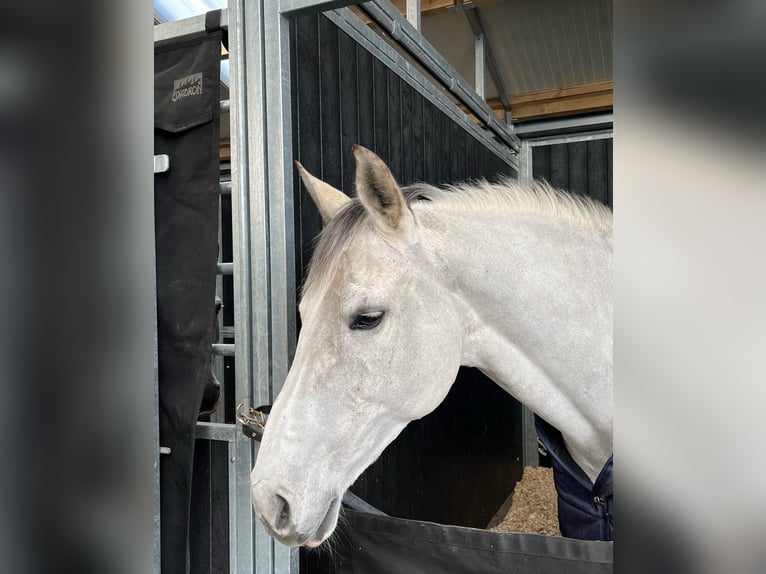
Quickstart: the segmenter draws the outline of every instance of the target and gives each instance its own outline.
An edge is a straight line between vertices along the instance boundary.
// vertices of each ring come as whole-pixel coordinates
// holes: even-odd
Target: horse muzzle
[[[329,501],[323,504],[313,501],[300,501],[293,493],[271,480],[263,479],[252,484],[252,497],[256,514],[270,535],[287,546],[302,546],[317,547],[331,534],[336,525],[341,499],[337,496],[329,497]],[[318,510],[301,513],[301,509],[313,508]]]

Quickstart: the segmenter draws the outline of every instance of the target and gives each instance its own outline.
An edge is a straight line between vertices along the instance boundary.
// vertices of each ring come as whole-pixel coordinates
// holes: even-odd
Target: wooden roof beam
[[[518,95],[509,97],[512,119],[516,121],[525,121],[579,114],[608,111],[613,108],[613,81],[608,81]],[[492,98],[487,102],[500,118],[504,118],[503,105],[499,98]]]

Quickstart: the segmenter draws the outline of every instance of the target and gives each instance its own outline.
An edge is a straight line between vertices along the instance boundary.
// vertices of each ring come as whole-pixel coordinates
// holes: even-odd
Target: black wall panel
[[[595,139],[595,140],[536,146],[532,148],[533,178],[547,180],[554,186],[570,192],[590,197],[612,208],[612,152],[613,142],[612,138]]]
[[[354,167],[351,145],[358,143],[375,151],[389,165],[397,181],[403,185],[420,181],[437,184],[480,178],[495,179],[502,176],[516,177],[514,170],[392,71],[323,16],[310,16],[296,20],[292,27],[293,65],[292,82],[294,153],[306,169],[352,196]],[[520,404],[474,369],[463,369],[444,405],[423,420],[413,422],[353,486],[352,490],[384,511],[397,516],[470,526],[484,527],[507,496],[521,472]],[[297,277],[303,277],[316,236],[321,230],[321,220],[302,184],[295,177],[296,241],[299,246],[296,264]],[[315,572],[307,565],[317,557],[304,559],[303,570]]]

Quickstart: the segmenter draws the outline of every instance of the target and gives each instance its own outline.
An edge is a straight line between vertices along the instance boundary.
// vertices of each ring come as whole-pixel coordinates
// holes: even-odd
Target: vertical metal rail
[[[474,36],[475,58],[475,91],[480,97],[486,99],[485,90],[485,75],[484,71],[485,65],[485,36],[483,33],[479,33]]]
[[[232,0],[229,4],[230,93],[232,192],[232,224],[234,283],[235,360],[236,368],[235,388],[237,402],[244,402],[246,406],[268,402],[269,371],[268,278],[268,258],[266,232],[265,174],[262,163],[265,144],[259,127],[265,116],[263,93],[262,15],[259,2]],[[242,433],[236,432],[229,446],[229,479],[231,559],[230,570],[237,573],[264,572],[256,563],[269,553],[273,544],[261,527],[255,524],[250,495],[250,473],[254,458],[254,445]]]
[[[531,146],[529,140],[522,140],[521,143],[519,155],[519,182],[524,185],[531,183],[533,178],[532,173],[532,167]]]
[[[406,0],[406,18],[419,33],[421,30],[421,5],[420,0]]]
[[[481,36],[484,40],[483,51],[484,53],[483,58],[493,82],[497,90],[500,99],[506,112],[511,112],[509,98],[510,91],[499,66],[491,44],[485,32],[480,16],[478,7],[471,5],[470,6],[463,4],[462,0],[457,0],[463,11],[475,36]]]
[[[295,246],[292,151],[292,120],[290,79],[290,20],[280,13],[280,0],[263,0],[265,29],[264,28],[265,60],[274,64],[267,68],[265,77],[267,114],[266,121],[268,153],[269,239],[271,262],[272,364],[272,392],[275,397],[282,387],[295,351],[296,327],[296,301]]]
[[[294,355],[297,336],[296,307],[295,244],[293,185],[290,68],[290,20],[280,12],[280,0],[262,0],[263,20],[263,57],[270,65],[265,68],[264,80],[266,112],[259,126],[266,131],[262,135],[268,143],[265,156],[261,156],[261,166],[265,160],[267,186],[263,189],[267,197],[268,229],[266,239],[269,251],[269,301],[271,342],[270,357],[270,399],[274,400],[283,386]],[[269,555],[261,553],[261,548],[257,547],[256,564],[257,574],[297,574],[299,565],[298,551],[270,540]]]

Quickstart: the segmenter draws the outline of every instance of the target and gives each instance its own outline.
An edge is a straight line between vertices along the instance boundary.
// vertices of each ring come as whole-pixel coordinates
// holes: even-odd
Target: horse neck
[[[441,270],[441,277],[454,296],[464,323],[463,365],[477,367],[519,400],[562,431],[575,459],[589,475],[596,474],[611,452],[612,416],[612,359],[611,240],[580,226],[559,223],[541,216],[481,214],[434,213],[429,237],[431,251]]]

